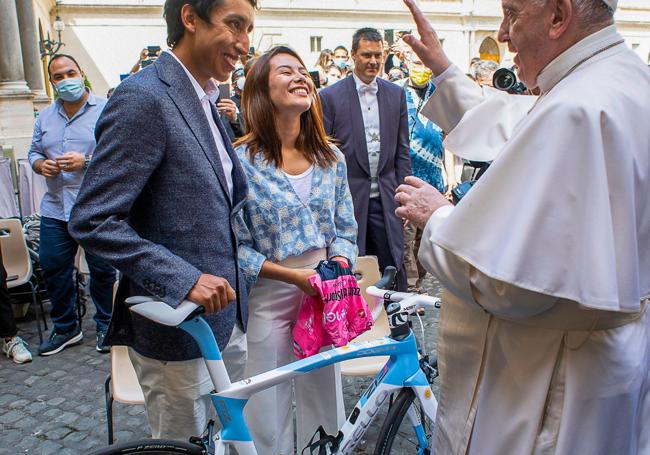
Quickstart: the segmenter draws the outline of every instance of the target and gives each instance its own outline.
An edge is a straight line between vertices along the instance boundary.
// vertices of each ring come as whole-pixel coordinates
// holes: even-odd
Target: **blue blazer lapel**
[[[392,128],[399,123],[399,117],[395,121],[391,121],[391,107],[389,98],[386,90],[382,83],[383,81],[378,78],[378,91],[377,95],[379,112],[380,134],[380,153],[378,167],[378,173],[382,170],[389,160],[394,155],[388,147],[390,135],[392,134],[391,128]]]
[[[203,152],[214,171],[221,187],[230,200],[228,188],[216,145],[209,124],[195,90],[182,67],[173,57],[163,52],[156,63],[160,78],[169,86],[168,94],[178,109],[181,115],[199,143]],[[225,137],[224,142],[229,142],[228,137],[222,132],[222,137]],[[215,110],[213,106],[213,119]],[[220,131],[224,131],[222,125]]]
[[[364,123],[358,93],[356,89],[356,85],[353,77],[349,75],[344,82],[347,84],[347,98],[349,103],[350,121],[350,126],[352,129],[352,135],[354,142],[355,157],[360,167],[370,176],[369,162]]]

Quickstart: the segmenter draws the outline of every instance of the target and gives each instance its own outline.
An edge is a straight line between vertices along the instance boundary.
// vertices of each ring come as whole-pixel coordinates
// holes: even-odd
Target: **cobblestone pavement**
[[[34,318],[18,320],[20,334],[29,344],[34,357],[33,362],[17,366],[3,355],[0,360],[0,455],[31,454],[46,455],[50,454],[63,455],[83,454],[107,444],[107,433],[104,394],[104,383],[110,369],[109,355],[98,353],[95,349],[95,328],[90,314],[85,317],[83,328],[84,339],[82,344],[65,349],[61,353],[47,357],[37,357],[38,338]],[[143,407],[114,403],[114,427],[116,440],[122,442],[149,436]],[[363,378],[344,378],[344,395],[346,408],[349,412],[371,379]],[[376,436],[383,419],[381,414],[373,423],[357,452],[361,454],[372,453]],[[433,351],[437,326],[437,312],[429,312],[424,318],[428,349]],[[425,282],[425,287],[431,295],[439,295],[439,286],[429,277]],[[412,453],[405,446],[396,453]],[[92,302],[87,313],[94,313]]]

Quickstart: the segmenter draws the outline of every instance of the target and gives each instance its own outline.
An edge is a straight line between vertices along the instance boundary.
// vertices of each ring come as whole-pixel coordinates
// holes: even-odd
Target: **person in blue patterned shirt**
[[[248,200],[238,218],[237,227],[239,262],[250,289],[249,304],[247,377],[295,361],[291,332],[304,294],[316,295],[308,280],[315,272],[314,268],[321,259],[334,259],[352,265],[357,255],[357,229],[343,154],[327,139],[322,123],[320,103],[306,67],[298,55],[288,47],[276,47],[260,58],[247,76],[242,102],[248,132],[235,146],[249,182]],[[294,380],[298,453],[304,448],[320,424],[332,435],[345,420],[340,373],[337,366],[329,366]],[[259,454],[294,454],[291,384],[284,383],[254,396],[246,409],[248,422]]]

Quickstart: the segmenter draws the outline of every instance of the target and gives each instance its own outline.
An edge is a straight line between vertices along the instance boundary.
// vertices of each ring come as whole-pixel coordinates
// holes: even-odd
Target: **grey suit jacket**
[[[237,247],[233,226],[234,215],[244,203],[247,192],[246,179],[214,107],[213,114],[233,163],[233,201],[229,197],[224,173],[213,136],[198,97],[182,66],[170,55],[163,53],[155,63],[122,82],[111,97],[96,127],[97,146],[71,215],[69,232],[86,250],[107,261],[123,273],[107,338],[110,343],[131,346],[142,355],[159,360],[184,360],[201,357],[196,343],[183,330],[162,327],[128,311],[123,298],[134,294],[155,296],[172,306],[177,306],[196,282],[202,272],[226,278],[237,294],[237,300],[222,311],[207,317],[221,349],[225,348],[237,318],[245,330],[247,318],[247,289],[237,265]]]
[[[333,137],[346,158],[348,173],[348,181],[353,198],[355,214],[358,225],[358,239],[359,255],[366,254],[367,225],[370,189],[370,172],[364,124],[354,78],[350,76],[319,92],[322,104],[324,125],[327,134]],[[395,190],[411,172],[407,108],[404,90],[400,86],[378,78],[378,102],[380,125],[380,154],[378,170],[378,181],[390,251],[396,264],[402,264],[403,254],[403,229],[401,220],[393,213],[398,206],[394,200]]]

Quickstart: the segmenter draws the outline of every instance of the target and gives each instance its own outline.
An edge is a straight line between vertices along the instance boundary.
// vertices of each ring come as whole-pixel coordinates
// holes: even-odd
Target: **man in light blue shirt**
[[[51,355],[59,352],[67,346],[78,343],[84,338],[75,313],[76,290],[73,281],[74,263],[79,244],[68,234],[68,220],[86,169],[96,145],[94,134],[95,126],[107,100],[97,97],[84,86],[82,72],[74,57],[60,54],[52,57],[48,69],[52,83],[59,97],[54,103],[43,110],[36,121],[28,157],[33,170],[46,178],[48,190],[41,203],[41,218],[39,258],[52,306],[50,314],[54,327],[48,340],[44,341],[39,348],[39,355]],[[90,272],[90,293],[96,307],[95,319],[97,330],[96,349],[101,352],[109,352],[103,341],[111,317],[112,299],[112,289],[115,278],[114,269],[94,256],[87,253],[86,258]]]

